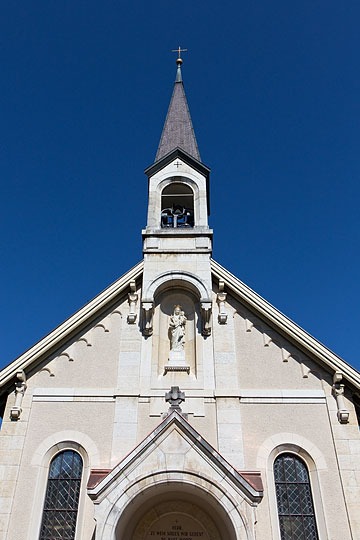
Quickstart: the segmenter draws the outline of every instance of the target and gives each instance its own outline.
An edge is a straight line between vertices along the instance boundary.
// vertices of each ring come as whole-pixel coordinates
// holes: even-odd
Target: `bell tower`
[[[179,53],[176,77],[173,91],[154,163],[144,171],[148,178],[148,205],[147,226],[142,232],[143,241],[144,267],[142,300],[143,314],[143,330],[145,335],[152,335],[152,316],[157,294],[168,288],[179,288],[186,289],[196,296],[201,308],[201,331],[203,335],[210,335],[211,286],[210,260],[212,249],[212,230],[208,227],[209,205],[209,177],[210,169],[202,163],[185,94],[181,70],[182,60]]]

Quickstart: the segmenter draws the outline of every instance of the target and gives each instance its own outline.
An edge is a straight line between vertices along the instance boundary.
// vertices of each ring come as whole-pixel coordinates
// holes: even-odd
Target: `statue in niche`
[[[177,305],[174,308],[174,313],[170,316],[170,320],[169,324],[171,332],[171,351],[183,351],[185,344],[185,329],[187,318],[182,310],[181,306]]]

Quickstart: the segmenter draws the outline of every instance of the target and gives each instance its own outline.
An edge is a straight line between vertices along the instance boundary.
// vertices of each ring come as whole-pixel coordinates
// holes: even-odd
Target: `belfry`
[[[208,225],[210,168],[202,162],[184,89],[180,46],[174,87],[154,163],[144,171],[148,179],[148,207],[146,225],[142,231],[143,260],[0,372],[1,410],[0,459],[0,540],[199,540],[353,540],[360,537],[360,374],[211,258],[213,230]]]

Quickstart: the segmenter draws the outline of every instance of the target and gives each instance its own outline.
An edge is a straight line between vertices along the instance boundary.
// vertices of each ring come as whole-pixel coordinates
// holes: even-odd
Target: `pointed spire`
[[[197,160],[201,161],[197,143],[187,102],[183,85],[181,69],[182,60],[179,53],[179,57],[176,61],[178,67],[172,96],[161,137],[155,161],[157,161],[173,150],[178,147],[185,151]]]

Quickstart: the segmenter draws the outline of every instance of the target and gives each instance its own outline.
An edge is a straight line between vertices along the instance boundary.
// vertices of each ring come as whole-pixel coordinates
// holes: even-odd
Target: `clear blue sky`
[[[359,369],[359,353],[359,188],[360,4],[356,0],[249,1],[215,2],[211,0],[136,2],[102,0],[18,1],[3,3],[0,23],[1,107],[0,169],[2,210],[1,283],[2,287],[1,366],[11,361],[97,294],[141,259],[141,229],[146,223],[147,182],[142,170],[153,162],[175,77],[175,56],[170,51],[180,45],[189,49],[184,55],[183,78],[203,162],[211,168],[211,226],[215,229],[214,258],[319,340]]]

